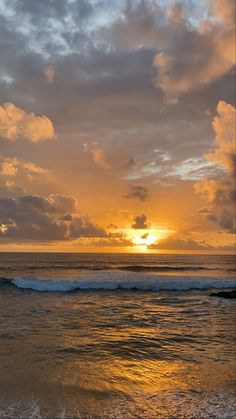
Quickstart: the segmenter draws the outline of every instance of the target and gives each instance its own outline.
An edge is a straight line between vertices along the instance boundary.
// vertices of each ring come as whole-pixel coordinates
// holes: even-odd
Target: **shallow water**
[[[212,289],[231,288],[235,283],[233,270],[235,261],[232,256],[114,255],[85,255],[1,254],[0,316],[1,320],[0,337],[0,415],[14,417],[63,417],[118,418],[235,418],[235,327],[236,311],[235,302],[208,296]],[[71,282],[77,286],[71,288]]]

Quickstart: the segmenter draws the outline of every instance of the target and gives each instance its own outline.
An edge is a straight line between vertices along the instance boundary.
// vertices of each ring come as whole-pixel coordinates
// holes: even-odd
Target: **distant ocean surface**
[[[35,418],[138,419],[236,418],[236,301],[209,296],[212,291],[236,288],[235,267],[235,257],[230,255],[97,254],[0,253],[0,418]]]

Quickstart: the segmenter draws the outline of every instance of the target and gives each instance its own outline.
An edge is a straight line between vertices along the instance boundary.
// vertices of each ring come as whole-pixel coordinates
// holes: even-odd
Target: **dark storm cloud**
[[[70,196],[65,196],[57,194],[46,197],[35,195],[22,196],[18,198],[4,197],[0,197],[0,237],[3,239],[19,241],[50,241],[65,240],[89,237],[107,237],[106,231],[94,224],[87,217],[83,216],[78,213],[77,203],[76,199]]]

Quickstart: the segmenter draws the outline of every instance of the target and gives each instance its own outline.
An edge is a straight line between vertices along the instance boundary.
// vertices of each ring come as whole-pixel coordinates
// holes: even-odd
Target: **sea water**
[[[57,418],[155,418],[236,418],[235,385],[235,334],[236,306],[235,301],[210,296],[212,291],[235,288],[235,257],[228,255],[179,255],[77,254],[41,254],[1,253],[0,261],[0,417],[27,418]]]

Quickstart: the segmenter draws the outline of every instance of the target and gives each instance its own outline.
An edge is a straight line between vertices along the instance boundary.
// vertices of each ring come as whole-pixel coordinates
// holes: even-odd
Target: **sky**
[[[235,171],[236,161],[234,133],[235,129],[235,0],[186,0],[180,1],[156,0],[0,0],[0,251],[134,252],[232,252],[235,244]]]

